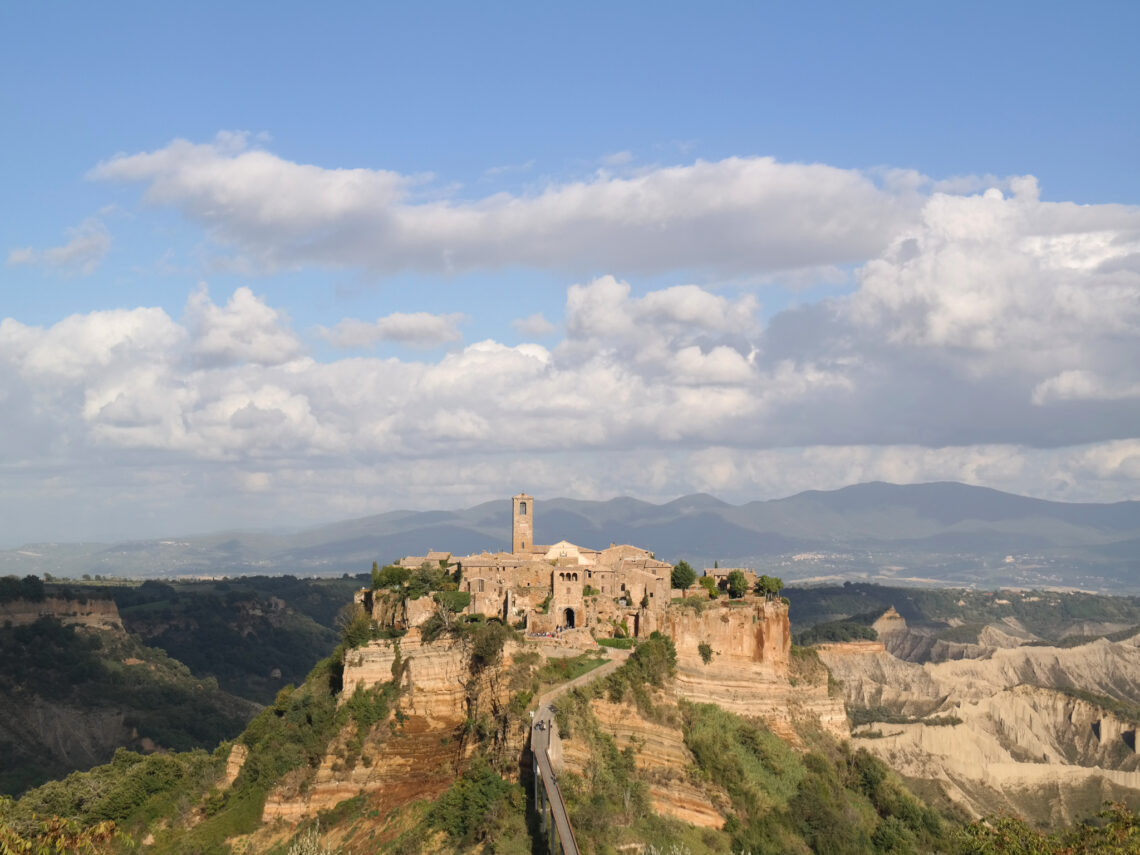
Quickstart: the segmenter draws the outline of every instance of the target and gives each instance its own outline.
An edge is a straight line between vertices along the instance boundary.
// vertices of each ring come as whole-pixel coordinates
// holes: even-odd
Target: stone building
[[[456,556],[449,552],[429,551],[426,555],[404,557],[398,564],[415,569],[427,563],[460,572],[460,589],[472,595],[466,612],[524,625],[530,633],[543,633],[563,629],[585,629],[602,636],[624,633],[635,636],[647,634],[662,625],[665,610],[670,601],[672,566],[641,547],[613,544],[601,550],[580,546],[563,540],[551,545],[535,544],[535,499],[522,492],[512,498],[512,551]]]

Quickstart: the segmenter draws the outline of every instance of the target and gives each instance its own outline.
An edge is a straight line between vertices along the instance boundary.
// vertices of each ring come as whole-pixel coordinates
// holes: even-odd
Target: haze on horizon
[[[117,540],[226,529],[304,526],[402,508],[460,508],[515,493],[597,499],[629,495],[657,503],[700,490],[735,503],[863,482],[959,481],[1062,502],[1140,499],[1140,111],[1132,109],[1140,78],[1132,44],[1140,8],[1105,1],[1076,8],[1018,4],[855,10],[830,2],[792,8],[580,5],[571,10],[474,9],[446,2],[405,9],[198,4],[193,9],[15,6],[0,11],[4,162],[0,164],[0,547],[39,541]]]

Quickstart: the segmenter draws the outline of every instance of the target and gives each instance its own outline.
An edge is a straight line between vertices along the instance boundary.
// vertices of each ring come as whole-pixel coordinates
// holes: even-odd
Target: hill
[[[697,566],[740,565],[769,568],[788,580],[853,579],[990,586],[1063,586],[1115,592],[1140,590],[1140,502],[1081,504],[1044,501],[956,483],[897,485],[871,482],[828,492],[811,491],[780,499],[734,506],[702,493],[657,505],[626,497],[600,502],[563,499],[541,500],[536,507],[536,532],[544,543],[563,539],[594,546],[625,542],[643,545],[670,562],[684,558]],[[0,553],[0,573],[26,574],[147,576],[359,573],[376,560],[383,562],[435,548],[461,554],[509,547],[509,506],[504,499],[454,511],[396,511],[285,534],[227,532],[209,536],[111,544],[34,544]]]
[[[6,758],[0,768],[0,793],[15,793],[55,777],[110,760],[116,749],[124,746],[147,752],[163,749],[184,751],[214,745],[239,733],[256,711],[257,705],[221,690],[213,678],[198,678],[184,665],[122,631],[65,623],[66,618],[44,615],[31,622],[0,627],[0,756]]]

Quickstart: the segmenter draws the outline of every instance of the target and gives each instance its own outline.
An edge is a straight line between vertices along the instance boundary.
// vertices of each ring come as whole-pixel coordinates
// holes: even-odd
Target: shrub
[[[411,575],[411,570],[395,565],[389,565],[380,570],[373,570],[372,581],[373,589],[396,589],[401,587],[407,582]]]
[[[714,652],[710,645],[702,641],[698,646],[698,651],[703,663],[707,665],[711,663]]]
[[[514,788],[493,771],[485,758],[478,757],[463,775],[438,799],[429,816],[432,825],[446,832],[452,841],[472,843],[484,840],[493,810],[508,798]]]

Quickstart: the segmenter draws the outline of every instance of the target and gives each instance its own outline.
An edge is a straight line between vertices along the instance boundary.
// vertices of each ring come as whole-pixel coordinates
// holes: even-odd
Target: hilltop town
[[[533,497],[522,492],[512,498],[512,551],[457,556],[447,551],[429,550],[426,554],[402,557],[397,566],[412,570],[425,566],[438,567],[459,577],[459,590],[470,594],[470,602],[462,611],[525,626],[528,635],[575,632],[609,636],[618,627],[632,637],[640,637],[664,628],[664,615],[672,597],[684,597],[684,591],[671,589],[672,564],[656,559],[653,553],[637,546],[612,544],[603,549],[588,548],[562,540],[550,545],[536,544],[535,502]],[[434,602],[406,602],[402,629],[419,626],[435,611]],[[364,590],[357,599],[371,610],[371,591]]]

